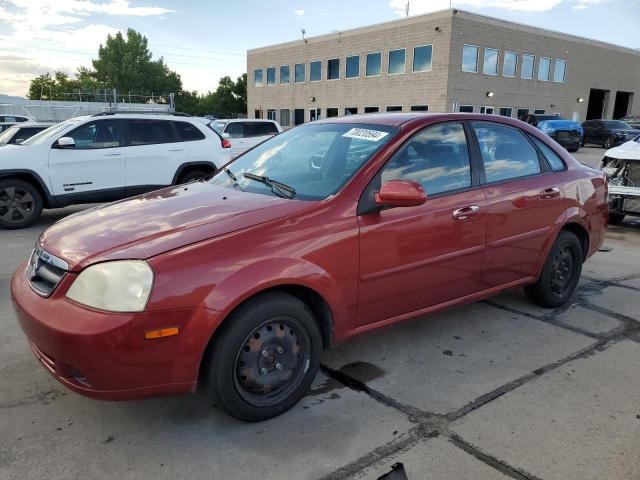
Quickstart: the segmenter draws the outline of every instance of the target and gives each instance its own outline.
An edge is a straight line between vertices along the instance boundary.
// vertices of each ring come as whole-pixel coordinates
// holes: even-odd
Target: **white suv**
[[[234,158],[275,135],[281,133],[282,129],[279,123],[273,120],[261,119],[230,119],[226,120],[214,120],[211,126],[226,139],[230,139],[232,143],[231,150],[231,156]]]
[[[210,121],[178,114],[114,113],[107,112],[90,116],[77,117],[51,127],[18,145],[8,145],[0,149],[0,228],[23,228],[34,222],[40,215],[43,208],[55,208],[74,204],[112,201],[204,177],[230,160],[230,143],[211,128]]]

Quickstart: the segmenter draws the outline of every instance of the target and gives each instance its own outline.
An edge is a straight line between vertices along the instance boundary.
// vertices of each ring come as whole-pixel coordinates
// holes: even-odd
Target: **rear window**
[[[274,135],[278,133],[276,126],[271,122],[247,122],[245,125],[245,129],[244,136],[247,137],[261,136],[270,135]]]
[[[205,135],[194,125],[190,123],[186,122],[174,122],[174,126],[175,126],[182,141],[194,141],[201,140],[205,139]]]
[[[543,155],[549,164],[553,171],[560,171],[565,169],[565,165],[561,158],[549,147],[543,142],[536,137],[530,136],[530,137],[536,145],[541,151]]]
[[[135,146],[168,143],[176,142],[171,122],[162,120],[133,119],[129,121],[129,146]]]

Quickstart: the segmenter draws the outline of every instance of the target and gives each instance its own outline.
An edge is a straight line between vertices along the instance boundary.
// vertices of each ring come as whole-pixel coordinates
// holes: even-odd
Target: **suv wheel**
[[[38,191],[31,183],[18,179],[9,179],[0,180],[0,227],[7,229],[15,229],[24,228],[30,225],[40,217],[42,211],[43,205],[42,197]]]
[[[210,174],[203,170],[192,170],[182,175],[178,183],[181,184],[199,180]]]
[[[322,345],[320,333],[312,313],[303,301],[285,293],[266,293],[251,299],[237,309],[214,335],[214,342],[205,364],[207,392],[213,403],[237,418],[248,421],[261,421],[283,413],[297,403],[310,387],[319,367]]]
[[[573,233],[566,231],[561,231],[551,249],[543,267],[542,273],[536,283],[525,287],[525,293],[532,302],[544,307],[555,308],[564,304],[571,296],[576,288],[581,274],[583,253],[581,243]]]
[[[606,136],[603,142],[603,147],[607,149],[613,148],[614,146],[614,140],[612,136]]]

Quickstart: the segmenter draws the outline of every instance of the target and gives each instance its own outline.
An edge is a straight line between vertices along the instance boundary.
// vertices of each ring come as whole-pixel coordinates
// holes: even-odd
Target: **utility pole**
[[[405,9],[405,14],[407,18],[409,15],[410,7],[410,3],[411,2],[407,1]]]

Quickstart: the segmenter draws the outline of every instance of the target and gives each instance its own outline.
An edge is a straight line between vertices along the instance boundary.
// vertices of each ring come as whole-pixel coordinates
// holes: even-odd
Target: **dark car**
[[[0,135],[0,145],[15,144],[20,144],[24,141],[30,138],[36,134],[48,128],[54,124],[48,123],[37,123],[25,122],[23,123],[19,123],[11,126],[5,130]]]
[[[633,139],[640,134],[640,130],[633,128],[625,122],[618,120],[609,120],[600,119],[596,120],[588,120],[582,123],[584,134],[584,138],[583,145],[588,143],[597,144],[609,149]]]
[[[519,285],[535,303],[555,309],[569,301],[579,281],[583,262],[601,247],[607,226],[606,174],[581,164],[534,127],[513,119],[495,115],[390,113],[342,116],[303,124],[275,136],[237,157],[210,177],[75,214],[51,226],[38,239],[30,260],[24,262],[12,277],[11,298],[33,354],[47,371],[70,389],[93,398],[124,399],[193,392],[200,381],[213,404],[244,420],[263,420],[288,410],[305,394],[319,368],[321,350],[357,335],[462,303],[474,302]]]
[[[557,114],[527,114],[520,117],[520,120],[533,126],[537,128],[541,121],[552,120],[564,120]]]
[[[627,116],[620,119],[620,120],[624,122],[633,128],[640,128],[640,115],[629,115]]]
[[[568,120],[561,119],[557,118],[550,120],[543,120],[539,121],[537,128],[552,138],[558,143],[564,147],[570,152],[574,152],[578,151],[583,142],[583,129],[580,123]]]

